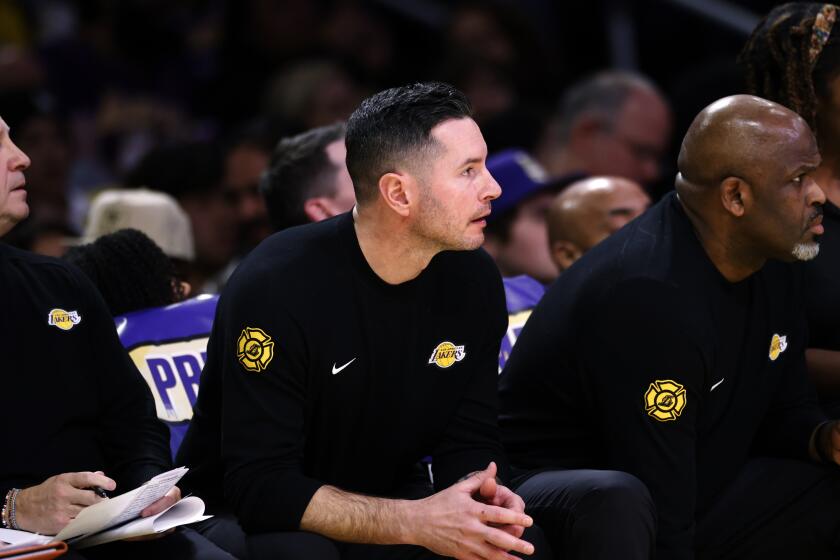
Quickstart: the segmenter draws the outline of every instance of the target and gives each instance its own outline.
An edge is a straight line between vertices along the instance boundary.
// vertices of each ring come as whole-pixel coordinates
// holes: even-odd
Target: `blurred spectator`
[[[492,210],[485,232],[484,248],[493,257],[503,277],[526,275],[540,283],[547,284],[556,277],[558,272],[550,257],[546,221],[547,212],[555,193],[568,179],[550,180],[541,166],[526,153],[520,150],[508,150],[487,158],[487,168],[502,188],[502,195],[492,203]]]
[[[350,210],[355,203],[355,194],[352,181],[346,167],[345,126],[342,122],[308,131],[299,135],[282,139],[275,148],[268,171],[261,182],[261,192],[265,198],[271,223],[276,231],[302,224],[320,221]]]
[[[840,15],[840,5],[797,2],[777,6],[759,23],[741,52],[739,62],[743,67],[749,92],[782,104],[794,110],[804,118],[815,133],[820,150],[821,162],[818,168],[808,173],[825,193],[826,201],[822,208],[824,233],[819,238],[819,257],[804,264],[805,300],[809,339],[806,359],[809,374],[818,387],[823,405],[831,417],[840,417],[840,292],[836,289],[840,278],[840,118],[840,25],[836,21]]]
[[[29,204],[33,215],[43,222],[58,223],[67,223],[69,216],[68,186],[73,158],[73,152],[67,130],[63,122],[53,113],[38,106],[33,102],[27,114],[19,115],[9,124],[15,131],[19,146],[32,157],[35,162],[27,172],[27,187],[29,194]]]
[[[462,56],[449,59],[443,70],[443,79],[454,84],[467,95],[473,108],[475,120],[481,124],[512,109],[519,99],[518,91],[512,77],[502,65],[481,58],[467,57]]]
[[[248,252],[272,232],[265,201],[259,191],[259,184],[262,176],[267,170],[271,152],[277,140],[273,128],[261,122],[252,125],[237,137],[227,151],[225,159],[225,169],[224,188],[227,197],[234,207],[236,214],[240,254]]]
[[[365,90],[346,66],[329,59],[308,59],[293,63],[274,76],[265,91],[262,105],[264,113],[271,118],[291,123],[302,131],[347,119],[365,96]]]
[[[234,124],[254,118],[268,80],[281,67],[316,48],[319,35],[317,31],[325,15],[322,3],[308,0],[241,0],[237,2],[225,2],[223,38],[220,55],[220,75],[217,84],[206,93],[217,97],[215,104],[222,118],[229,124]]]
[[[108,189],[101,192],[94,198],[83,235],[83,242],[91,243],[100,237],[124,229],[135,229],[144,233],[168,256],[179,271],[183,271],[195,258],[194,241],[190,219],[174,198],[166,193],[141,189]]]
[[[483,62],[484,67],[495,67],[506,75],[505,81],[510,83],[519,94],[533,100],[552,94],[555,75],[562,65],[546,64],[547,58],[545,46],[540,40],[538,31],[519,6],[509,2],[468,0],[456,3],[445,31],[446,59],[463,59]],[[473,81],[480,79],[476,76]]]
[[[220,151],[215,145],[208,143],[190,143],[152,150],[125,179],[125,184],[130,187],[146,187],[165,192],[173,196],[190,218],[195,244],[196,257],[186,274],[186,278],[197,293],[212,293],[219,291],[236,264],[232,262],[236,252],[235,212],[231,204],[226,200],[222,186],[223,174],[223,163]]]
[[[136,229],[122,229],[98,238],[92,243],[71,248],[63,258],[78,267],[92,282],[100,292],[112,316],[120,315],[128,312],[175,303],[189,297],[190,285],[177,278],[171,261],[149,237]]]
[[[375,3],[356,0],[341,0],[336,2],[323,25],[322,34],[322,42],[331,52],[340,53],[364,70],[366,74],[387,79],[387,74],[393,65],[394,51],[393,27],[383,16]]]
[[[638,183],[626,179],[615,177],[593,177],[578,181],[570,185],[554,199],[548,213],[548,231],[552,259],[561,274],[586,252],[645,211],[651,205],[651,199]]]
[[[668,145],[671,132],[671,113],[666,100],[655,86],[641,75],[611,71],[598,74],[571,87],[562,98],[555,117],[547,128],[535,155],[551,176],[559,176],[573,172],[583,172],[587,174],[623,177],[645,185],[656,180],[660,174],[660,161]]]
[[[547,215],[548,240],[545,245],[557,270],[560,275],[587,251],[645,211],[650,204],[650,198],[639,185],[626,179],[609,177],[596,177],[577,180],[553,197]],[[503,368],[523,327],[545,292],[545,285],[527,274],[504,279],[505,291],[509,318],[507,331],[501,345],[499,367]]]

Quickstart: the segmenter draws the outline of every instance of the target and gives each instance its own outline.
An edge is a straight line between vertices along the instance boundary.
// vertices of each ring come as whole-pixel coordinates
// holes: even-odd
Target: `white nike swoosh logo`
[[[710,390],[710,392],[714,391],[718,386],[724,382],[725,378],[722,378],[722,379],[713,385],[712,386]]]
[[[333,375],[337,374],[347,367],[353,362],[354,362],[356,358],[355,357],[348,362],[340,367],[336,367],[335,362],[332,368],[332,373]]]

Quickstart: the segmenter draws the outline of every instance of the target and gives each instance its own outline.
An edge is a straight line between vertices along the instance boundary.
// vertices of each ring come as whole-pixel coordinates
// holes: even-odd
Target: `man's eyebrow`
[[[807,173],[815,171],[819,166],[819,162],[814,163],[803,163],[797,166],[791,175],[798,175],[802,173]]]
[[[461,164],[457,167],[461,167],[465,165],[479,163],[484,159],[480,157],[470,157],[472,158],[468,158],[461,162]]]

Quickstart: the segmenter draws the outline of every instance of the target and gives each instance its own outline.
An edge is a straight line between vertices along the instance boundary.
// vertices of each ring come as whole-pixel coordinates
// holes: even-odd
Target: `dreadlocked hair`
[[[79,268],[96,286],[113,316],[120,315],[131,311],[170,304],[183,299],[181,284],[176,281],[172,262],[152,240],[140,231],[132,229],[123,229],[99,238],[93,243],[71,248],[63,258]]]
[[[756,27],[738,57],[738,63],[743,67],[747,88],[750,93],[777,102],[798,113],[815,131],[818,102],[820,98],[827,96],[829,83],[840,71],[838,63],[840,52],[840,32],[832,32],[814,64],[811,63],[809,54],[814,21],[825,4],[794,2],[776,6]]]

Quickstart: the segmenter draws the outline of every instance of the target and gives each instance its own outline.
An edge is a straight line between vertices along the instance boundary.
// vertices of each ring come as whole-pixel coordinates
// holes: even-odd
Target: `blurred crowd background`
[[[469,95],[491,153],[515,146],[529,151],[551,172],[550,139],[556,133],[558,104],[570,86],[604,69],[637,71],[660,89],[665,106],[655,100],[638,110],[659,115],[657,138],[644,139],[652,127],[643,120],[614,139],[647,163],[634,178],[656,199],[672,187],[676,150],[691,119],[704,105],[724,95],[743,91],[736,57],[752,29],[775,3],[755,0],[598,0],[584,2],[541,0],[0,0],[0,113],[12,129],[12,138],[33,160],[27,176],[31,214],[5,241],[39,252],[59,255],[84,229],[93,195],[106,188],[150,186],[174,196],[191,218],[195,242],[195,280],[202,291],[211,291],[213,279],[265,234],[266,219],[251,201],[277,139],[347,118],[363,98],[386,87],[424,80],[449,81]]]

